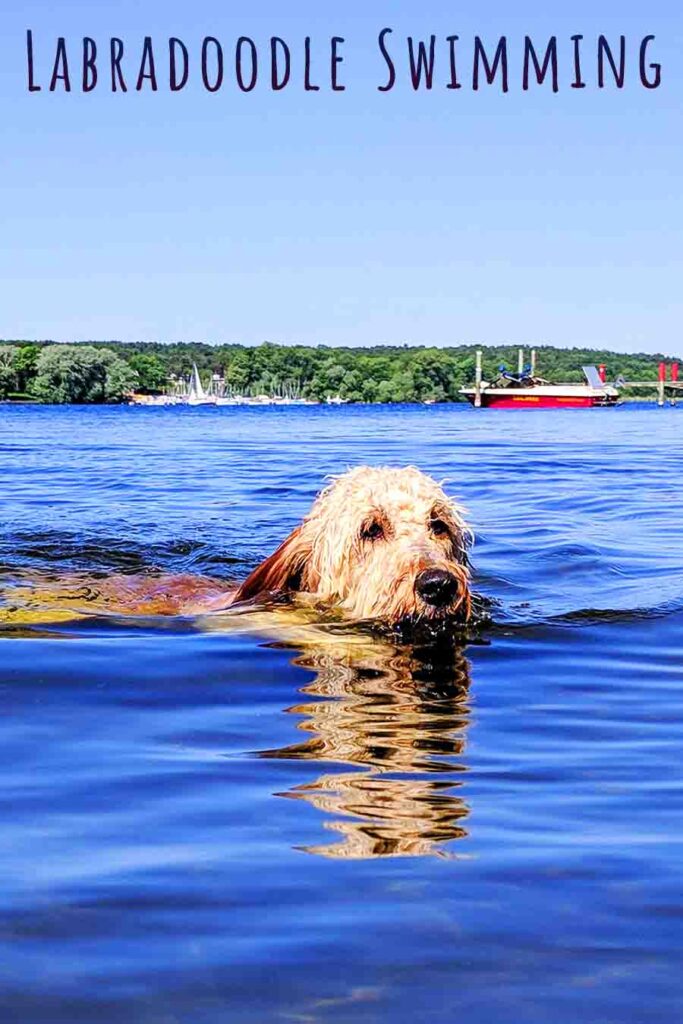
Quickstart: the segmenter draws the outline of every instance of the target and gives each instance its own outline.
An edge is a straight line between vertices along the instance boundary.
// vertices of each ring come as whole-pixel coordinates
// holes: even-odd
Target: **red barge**
[[[618,402],[619,392],[616,387],[605,382],[603,375],[595,366],[584,366],[585,384],[554,384],[535,375],[530,367],[515,374],[501,367],[499,376],[491,383],[480,378],[478,369],[478,379],[474,386],[461,387],[460,393],[475,406],[485,408],[527,408],[581,408],[614,406]]]

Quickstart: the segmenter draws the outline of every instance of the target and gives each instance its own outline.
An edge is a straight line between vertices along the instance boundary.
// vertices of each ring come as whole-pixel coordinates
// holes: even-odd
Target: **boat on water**
[[[211,391],[207,392],[204,388],[201,381],[197,366],[193,362],[192,371],[189,381],[172,377],[174,393],[167,393],[159,394],[155,393],[135,392],[129,397],[129,403],[135,405],[142,405],[150,407],[159,407],[188,405],[192,406],[217,404],[217,397]]]
[[[482,379],[480,384],[460,388],[460,392],[471,404],[487,408],[578,408],[615,406],[619,399],[619,389],[605,381],[595,366],[583,366],[582,370],[586,379],[584,384],[569,383],[563,384],[552,383],[534,374],[529,366],[517,373],[512,373],[501,367],[497,378],[490,383]]]
[[[196,363],[193,363],[188,395],[186,401],[189,406],[208,405],[216,405],[216,396],[211,394],[206,393],[202,384]]]
[[[301,397],[299,383],[284,384],[275,395],[266,393],[244,394],[236,393],[230,385],[226,385],[225,379],[215,372],[206,386],[202,382],[197,366],[194,362],[189,378],[177,377],[172,373],[169,378],[169,389],[167,393],[134,392],[128,397],[129,404],[151,406],[263,406],[267,405],[288,406],[307,406],[319,404],[317,400]]]
[[[181,403],[181,399],[175,396],[164,394],[149,394],[142,392],[134,392],[129,397],[128,404],[150,407],[164,407],[177,405]]]

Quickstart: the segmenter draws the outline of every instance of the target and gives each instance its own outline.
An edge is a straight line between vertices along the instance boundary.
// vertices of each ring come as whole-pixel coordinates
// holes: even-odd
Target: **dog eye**
[[[440,519],[432,519],[430,525],[432,532],[435,536],[445,536],[449,535],[450,531],[446,523]]]
[[[363,539],[376,540],[382,538],[384,535],[384,529],[380,522],[374,521],[362,528],[361,535]]]

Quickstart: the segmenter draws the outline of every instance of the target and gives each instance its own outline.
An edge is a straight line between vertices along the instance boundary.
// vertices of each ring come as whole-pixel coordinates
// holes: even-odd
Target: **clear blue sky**
[[[683,14],[674,0],[550,3],[532,2],[392,2],[329,4],[303,0],[257,2],[48,2],[4,0],[0,17],[0,121],[3,137],[0,177],[0,337],[329,343],[502,343],[604,344],[620,350],[682,351]],[[105,65],[99,87],[89,95],[46,92],[58,34],[66,36],[77,86],[80,38],[91,34],[104,55],[113,34],[138,56],[145,33],[154,38],[161,91],[111,96]],[[496,89],[448,91],[447,34],[460,35],[461,78],[467,79],[475,33],[493,43],[503,32],[509,36],[511,88],[507,97]],[[277,95],[263,84],[246,96],[233,84],[232,55],[236,36],[251,35],[265,58],[272,33],[287,39],[293,50],[293,84]],[[526,32],[541,44],[553,33],[559,38],[561,92],[521,89],[521,45]],[[324,83],[330,35],[344,36],[343,93],[304,93],[302,79],[303,36],[313,36],[313,75]],[[628,39],[627,86],[597,90],[594,48],[598,33]],[[424,37],[433,32],[439,37],[434,91],[413,93],[408,78],[404,36]],[[199,43],[207,33],[223,40],[226,56],[226,85],[214,96],[203,91],[198,79]],[[167,90],[167,36],[183,38],[191,50],[191,85],[176,96]],[[637,85],[637,44],[646,33],[658,37],[651,53],[664,66],[662,87],[648,92]],[[375,38],[382,27],[392,26],[399,84],[385,96],[376,90],[386,76]],[[571,34],[584,33],[586,90],[571,90]],[[25,29],[34,30],[39,95],[26,92]]]

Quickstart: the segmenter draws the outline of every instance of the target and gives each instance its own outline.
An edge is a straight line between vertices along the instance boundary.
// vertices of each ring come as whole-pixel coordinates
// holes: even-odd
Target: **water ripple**
[[[229,615],[200,620],[91,615],[75,621],[6,629],[0,639],[1,834],[0,1014],[23,1024],[122,1024],[127,1021],[258,1024],[271,1021],[442,1021],[460,1013],[475,1024],[574,1021],[641,1023],[644,1015],[667,1023],[678,1018],[683,782],[683,586],[680,410],[632,407],[590,412],[499,414],[452,407],[192,410],[1,408],[0,470],[6,483],[0,515],[0,560],[4,595],[26,574],[77,572],[94,588],[111,573],[191,572],[228,579],[241,577],[300,520],[326,476],[361,462],[421,465],[467,505],[477,536],[473,556],[482,622],[470,635],[417,643],[350,624]]]

